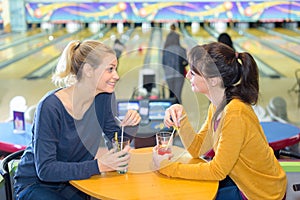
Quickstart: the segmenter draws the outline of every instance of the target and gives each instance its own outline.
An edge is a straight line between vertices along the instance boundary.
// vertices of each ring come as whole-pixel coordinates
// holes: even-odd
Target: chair
[[[10,171],[9,167],[10,169],[9,164],[11,161],[19,159],[23,154],[24,152],[24,150],[19,150],[19,151],[12,153],[5,157],[2,161],[0,167],[0,171],[2,176],[4,180],[4,184],[6,197],[6,200],[13,200],[13,190],[12,177],[14,174],[15,169],[12,167]]]
[[[289,162],[281,161],[280,163],[283,168],[287,173],[287,175],[288,179],[292,179],[294,176],[293,172],[298,174],[300,171],[300,162],[298,162],[296,161],[300,161],[297,159],[300,159],[300,154],[295,152],[283,150],[280,150],[279,153],[279,155],[291,158],[294,159]],[[292,184],[292,188],[296,193],[296,191],[300,191],[300,183],[296,184]],[[293,174],[288,174],[291,173]],[[297,196],[299,197],[298,194]],[[296,162],[294,162],[295,160]]]
[[[285,99],[281,97],[277,96],[277,97],[272,98],[266,108],[267,111],[271,119],[271,120],[276,121],[283,123],[287,123],[292,124],[298,126],[300,126],[300,123],[297,121],[293,121],[289,119],[287,109],[287,103]]]
[[[277,96],[277,97],[272,98],[266,108],[272,120],[277,121],[283,123],[289,123],[289,121],[287,113],[287,104],[285,100],[281,97]]]

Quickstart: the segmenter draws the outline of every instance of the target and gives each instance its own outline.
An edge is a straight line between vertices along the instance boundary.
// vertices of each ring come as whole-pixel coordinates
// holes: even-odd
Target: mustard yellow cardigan
[[[211,126],[211,122],[212,116],[215,111],[215,107],[211,104],[208,111],[208,116],[199,133],[195,133],[192,127],[188,121],[187,117],[181,121],[181,127],[179,130],[179,134],[184,145],[193,158],[197,158],[212,148],[215,152],[214,158],[210,161],[206,163],[192,164],[184,164],[175,162],[159,170],[161,173],[171,177],[177,177],[186,179],[205,180],[223,180],[228,174],[246,197],[251,200],[280,200],[285,196],[287,182],[286,175],[280,165],[268,143],[258,119],[253,110],[251,105],[246,104],[237,99],[233,99],[224,109],[220,122],[215,132]]]

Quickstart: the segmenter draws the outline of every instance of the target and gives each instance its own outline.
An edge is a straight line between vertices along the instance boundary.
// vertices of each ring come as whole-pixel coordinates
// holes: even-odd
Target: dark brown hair
[[[217,110],[213,118],[215,120],[219,113],[223,111],[224,107],[234,98],[237,98],[246,103],[253,105],[257,103],[259,91],[259,79],[258,68],[256,63],[252,56],[248,52],[238,53],[233,50],[233,49],[226,45],[218,42],[213,42],[213,43],[202,45],[198,45],[192,48],[188,54],[188,58],[191,70],[200,75],[204,76],[205,78],[220,77],[223,81],[223,85],[225,89],[225,97],[223,101]]]

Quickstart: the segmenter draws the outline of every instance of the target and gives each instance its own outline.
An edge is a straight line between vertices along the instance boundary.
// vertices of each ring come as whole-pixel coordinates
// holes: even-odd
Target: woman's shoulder
[[[60,101],[59,100],[55,94],[57,91],[61,89],[60,87],[60,89],[56,89],[48,92],[43,96],[39,102],[39,106],[41,106],[47,104],[55,105],[59,105]]]
[[[97,95],[96,94],[95,101],[99,103],[100,102],[104,102],[111,99],[112,97],[113,95],[114,97],[114,93],[101,93]]]
[[[239,99],[234,99],[230,101],[225,108],[225,111],[228,112],[248,112],[252,110],[252,106],[250,104],[246,103]]]
[[[256,119],[257,117],[253,109],[252,105],[249,104],[244,102],[241,100],[237,99],[233,99],[225,108],[224,110],[226,115],[229,116],[234,117],[238,117],[242,119]]]

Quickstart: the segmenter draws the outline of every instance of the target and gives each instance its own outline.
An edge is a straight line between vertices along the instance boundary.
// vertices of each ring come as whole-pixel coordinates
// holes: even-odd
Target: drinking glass
[[[127,137],[123,137],[123,140],[122,137],[116,137],[118,138],[113,138],[112,141],[113,148],[115,151],[116,152],[123,150],[127,145],[130,145],[130,139]],[[124,174],[127,173],[127,168],[124,170],[118,170],[116,171],[120,174]],[[123,155],[124,156],[127,154]],[[126,166],[121,166],[124,167]]]
[[[173,137],[171,132],[158,132],[156,135],[157,151],[159,155],[171,154],[172,153]]]

